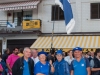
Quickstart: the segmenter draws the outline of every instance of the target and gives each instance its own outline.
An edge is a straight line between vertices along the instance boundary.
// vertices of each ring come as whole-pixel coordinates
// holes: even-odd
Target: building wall
[[[74,26],[73,32],[100,32],[100,20],[92,19],[90,19],[90,3],[96,2],[100,2],[100,0],[70,0],[71,2],[72,7],[74,16],[76,23],[75,28]],[[51,21],[51,6],[55,4],[54,1],[55,0],[42,0],[42,2],[40,5],[39,3],[38,16],[41,20],[42,18],[42,32],[45,33],[51,33],[52,31],[53,25],[53,21]],[[58,33],[65,32],[66,32],[65,27],[65,22],[63,21],[55,21],[54,30],[54,32]]]
[[[100,19],[96,20],[98,19],[90,19],[90,3],[96,2],[100,2],[99,0],[70,0],[71,2],[73,12],[76,23],[74,28],[72,32],[100,32]],[[52,31],[53,25],[53,21],[51,21],[51,9],[52,5],[56,5],[55,4],[54,0],[42,0],[40,4],[38,5],[38,9],[33,9],[33,19],[40,19],[42,20],[42,24],[41,31],[44,33],[51,33]],[[62,21],[55,21],[54,26],[54,32],[57,33],[62,33],[64,32],[65,34],[66,30],[65,28],[65,24],[64,20]],[[0,15],[1,13],[2,17],[0,17],[0,20],[7,20],[7,15],[7,11],[0,11]],[[21,25],[20,27],[15,27],[17,28],[13,30],[21,30]],[[8,18],[10,20],[12,20],[12,16]],[[1,26],[0,28],[2,28]],[[12,14],[12,11],[11,12]]]

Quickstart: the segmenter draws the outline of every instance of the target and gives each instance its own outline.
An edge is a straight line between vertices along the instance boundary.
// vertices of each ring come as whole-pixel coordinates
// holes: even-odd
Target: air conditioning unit
[[[23,21],[22,24],[24,30],[27,29],[37,29],[41,28],[41,20],[32,20],[28,21]]]

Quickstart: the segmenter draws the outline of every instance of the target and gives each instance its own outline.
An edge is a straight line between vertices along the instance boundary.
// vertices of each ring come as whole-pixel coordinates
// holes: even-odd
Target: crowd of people
[[[55,51],[55,49],[50,50],[50,52],[48,53],[44,52],[43,50],[39,52],[38,51],[37,49],[31,49],[28,47],[24,47],[26,48],[22,48],[18,49],[19,48],[14,48],[12,53],[11,54],[9,49],[5,50],[4,54],[2,55],[0,55],[0,75],[100,75],[100,49],[96,49],[96,51],[95,52],[91,51],[85,52],[81,51],[84,50],[80,47],[76,47],[71,50],[68,51],[67,54],[60,49],[60,50]]]

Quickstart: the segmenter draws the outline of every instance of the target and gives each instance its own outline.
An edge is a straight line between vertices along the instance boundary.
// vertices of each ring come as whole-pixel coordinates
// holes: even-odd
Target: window
[[[52,19],[50,20],[54,21],[55,19],[55,21],[60,20],[64,20],[64,14],[63,10],[58,6],[60,5],[53,5],[52,8]]]
[[[32,11],[24,11],[23,14],[23,20],[32,20]]]
[[[16,26],[21,26],[23,20],[32,20],[32,11],[24,11],[20,12],[14,12],[14,22]]]
[[[100,3],[91,3],[91,19],[100,19]]]

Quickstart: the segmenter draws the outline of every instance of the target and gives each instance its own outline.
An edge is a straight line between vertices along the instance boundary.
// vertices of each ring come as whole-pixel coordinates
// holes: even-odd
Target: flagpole
[[[53,47],[53,41],[54,31],[55,19],[56,9],[56,5],[55,3],[54,12],[54,17],[53,24],[52,33],[51,44],[51,51]]]

